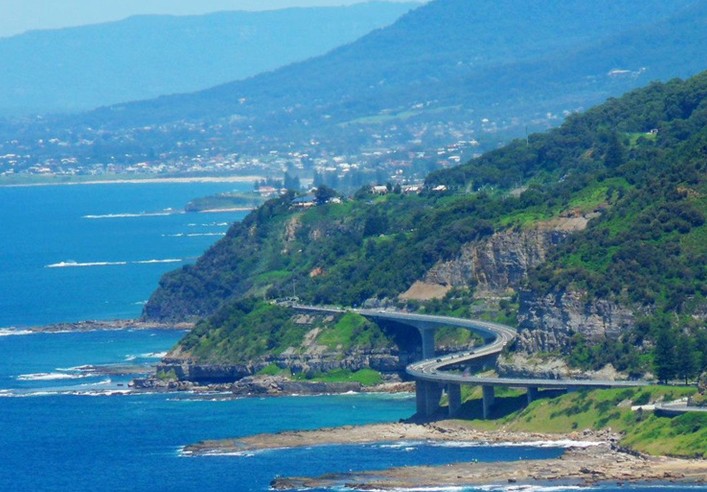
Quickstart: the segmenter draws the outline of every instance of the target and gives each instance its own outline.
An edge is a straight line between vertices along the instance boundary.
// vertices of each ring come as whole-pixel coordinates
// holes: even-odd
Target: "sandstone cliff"
[[[318,353],[287,353],[261,357],[247,364],[223,364],[205,363],[193,360],[187,355],[172,354],[162,360],[156,371],[171,374],[180,380],[204,383],[220,383],[236,381],[245,377],[254,375],[268,366],[276,366],[281,369],[289,369],[293,374],[313,375],[339,369],[354,371],[366,368],[371,368],[385,374],[402,374],[406,366],[418,357],[418,354],[403,352],[392,349],[358,350],[342,354],[338,352]]]
[[[427,283],[455,287],[464,287],[475,286],[475,297],[483,297],[506,294],[509,289],[517,290],[525,279],[529,270],[543,262],[548,252],[568,236],[568,230],[539,227],[530,229],[510,230],[498,232],[485,240],[472,242],[464,246],[460,255],[452,260],[438,263],[427,272],[423,281]]]
[[[594,213],[589,215],[570,214],[526,229],[511,229],[499,232],[486,239],[469,243],[463,247],[461,254],[455,259],[438,263],[428,271],[423,280],[417,283],[401,297],[412,299],[442,297],[448,289],[472,287],[475,299],[489,299],[517,292],[519,304],[518,321],[519,335],[516,349],[528,353],[557,351],[565,347],[575,332],[593,340],[600,337],[615,337],[634,326],[635,316],[631,309],[603,299],[588,299],[582,292],[568,291],[544,295],[523,291],[523,286],[529,271],[543,263],[550,252],[573,232],[583,230],[590,219],[598,214]]]
[[[574,291],[564,291],[539,297],[536,293],[521,292],[518,319],[519,334],[516,345],[519,350],[531,353],[540,351],[547,352],[559,350],[566,346],[573,335],[578,333],[589,339],[595,339],[603,337],[616,338],[620,333],[633,327],[635,320],[635,314],[631,309],[604,299],[588,299],[583,293]]]

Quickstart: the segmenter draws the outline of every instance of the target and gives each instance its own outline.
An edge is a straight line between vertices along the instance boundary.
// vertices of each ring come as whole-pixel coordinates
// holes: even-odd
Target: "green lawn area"
[[[466,398],[463,411],[469,419],[465,421],[472,427],[487,430],[502,428],[507,431],[517,431],[564,434],[585,429],[597,430],[610,428],[623,434],[621,445],[649,454],[707,458],[707,413],[687,413],[677,417],[658,417],[650,410],[631,410],[632,405],[647,404],[659,401],[670,401],[695,393],[695,388],[686,387],[652,386],[652,387],[579,391],[553,397],[542,397],[526,406],[526,395],[513,392],[498,392],[492,418],[485,420],[480,418],[481,406],[480,390],[462,393]]]

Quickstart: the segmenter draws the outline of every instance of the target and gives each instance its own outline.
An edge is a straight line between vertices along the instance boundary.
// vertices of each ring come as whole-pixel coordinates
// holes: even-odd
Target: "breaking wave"
[[[99,219],[131,218],[150,217],[155,217],[175,215],[180,215],[185,213],[184,211],[172,209],[164,209],[166,210],[155,212],[124,213],[106,214],[93,214],[85,215],[81,218],[94,220]]]
[[[222,232],[209,232],[207,233],[179,233],[163,235],[163,237],[221,237],[226,235]]]
[[[143,265],[150,264],[175,263],[182,262],[182,259],[172,258],[168,258],[166,259],[154,259],[130,261],[115,261],[93,262],[79,262],[72,260],[68,260],[46,265],[45,268],[65,268],[88,267],[119,266],[123,266],[131,264]]]
[[[0,328],[0,337],[10,336],[14,336],[31,335],[36,333],[30,330],[26,330],[10,328]]]
[[[42,381],[65,380],[72,380],[85,378],[93,376],[87,373],[81,374],[74,373],[74,374],[62,372],[50,372],[48,373],[39,373],[25,374],[17,376],[16,379],[22,381]]]

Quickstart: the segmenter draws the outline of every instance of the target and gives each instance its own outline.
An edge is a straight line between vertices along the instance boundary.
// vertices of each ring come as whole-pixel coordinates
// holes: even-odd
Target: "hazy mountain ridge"
[[[203,91],[108,107],[70,117],[47,118],[4,126],[2,152],[24,156],[15,165],[16,171],[38,161],[65,158],[89,165],[126,167],[139,162],[179,164],[197,156],[204,160],[224,161],[232,153],[258,157],[277,151],[284,160],[296,160],[291,153],[305,154],[312,159],[335,155],[382,171],[383,177],[397,171],[399,160],[412,168],[403,178],[420,177],[432,167],[454,162],[436,163],[436,148],[459,144],[451,153],[457,160],[497,146],[509,138],[556,125],[564,115],[653,80],[692,75],[707,66],[707,56],[701,47],[707,44],[707,4],[688,0],[673,2],[595,2],[590,6],[583,2],[503,2],[456,0],[436,0],[408,13],[393,24],[318,58]],[[429,151],[429,163],[417,164],[415,153]],[[384,148],[386,156],[381,158],[366,152]],[[51,137],[62,141],[62,146],[45,144]],[[274,165],[270,172],[280,174],[282,163]],[[523,7],[525,15],[510,15]],[[302,172],[308,177],[313,169],[305,167]]]
[[[117,22],[62,29],[34,31],[0,40],[0,57],[9,68],[0,81],[0,113],[78,111],[121,102],[204,89],[218,84],[251,76],[318,55],[390,23],[418,4],[404,3],[369,2],[346,7],[328,8],[297,8],[260,12],[222,12],[197,16],[136,16]]]

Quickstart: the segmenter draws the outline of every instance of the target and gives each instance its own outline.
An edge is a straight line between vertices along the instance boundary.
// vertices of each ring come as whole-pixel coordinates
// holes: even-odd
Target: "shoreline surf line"
[[[90,185],[113,184],[166,184],[170,183],[175,184],[206,183],[251,183],[265,178],[258,176],[204,176],[202,177],[167,177],[161,178],[157,177],[149,178],[112,178],[104,180],[71,181],[61,182],[48,181],[44,182],[14,183],[0,183],[0,188],[23,187],[58,186],[71,186]]]

